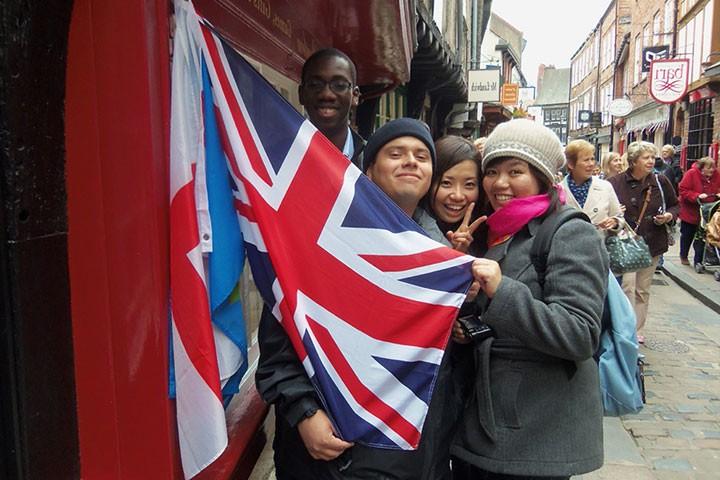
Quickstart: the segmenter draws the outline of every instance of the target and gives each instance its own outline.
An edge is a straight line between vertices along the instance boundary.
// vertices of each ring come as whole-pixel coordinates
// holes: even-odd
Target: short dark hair
[[[356,67],[350,57],[340,50],[333,48],[325,48],[316,51],[309,57],[308,57],[303,65],[301,72],[301,82],[305,81],[308,69],[315,63],[326,58],[339,58],[345,60],[348,64],[350,69],[353,85],[357,85],[357,78]]]

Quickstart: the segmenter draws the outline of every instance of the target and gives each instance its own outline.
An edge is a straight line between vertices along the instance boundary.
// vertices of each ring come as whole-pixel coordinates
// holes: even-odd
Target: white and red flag
[[[235,208],[256,286],[289,337],[341,438],[381,448],[416,449],[450,330],[471,280],[470,258],[431,240],[423,231],[267,83],[245,60],[196,16],[189,2],[180,2],[183,16],[178,15],[173,67],[172,172],[172,292],[173,338],[181,451],[186,477],[191,477],[219,456],[226,444],[220,378],[213,364],[213,345],[202,259],[202,213],[197,213],[204,192],[196,187],[204,169],[194,162],[209,136],[197,133],[202,121],[200,92],[205,64],[217,116],[218,134],[226,159]],[[182,363],[184,376],[177,374]]]

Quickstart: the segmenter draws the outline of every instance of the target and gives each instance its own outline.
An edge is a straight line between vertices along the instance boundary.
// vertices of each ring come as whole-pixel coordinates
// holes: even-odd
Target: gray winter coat
[[[497,473],[528,476],[566,476],[584,473],[599,468],[603,462],[602,408],[597,367],[593,355],[598,347],[604,296],[607,288],[608,259],[600,238],[588,222],[572,219],[556,232],[549,254],[544,288],[537,282],[537,275],[530,259],[530,247],[541,220],[535,219],[509,241],[490,249],[485,256],[499,262],[503,277],[492,302],[481,294],[478,299],[483,321],[494,329],[496,336],[475,346],[475,386],[466,406],[452,451],[455,456],[481,469]]]

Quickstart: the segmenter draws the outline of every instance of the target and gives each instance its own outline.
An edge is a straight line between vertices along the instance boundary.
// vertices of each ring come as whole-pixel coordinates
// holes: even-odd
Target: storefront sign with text
[[[689,59],[668,59],[666,60],[655,60],[651,62],[649,80],[649,93],[657,102],[669,104],[677,101],[683,98],[687,91],[689,75]]]

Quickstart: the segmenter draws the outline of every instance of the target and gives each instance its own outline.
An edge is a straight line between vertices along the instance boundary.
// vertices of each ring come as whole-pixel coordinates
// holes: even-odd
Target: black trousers
[[[688,258],[690,246],[692,244],[694,251],[693,265],[702,262],[705,243],[703,240],[693,240],[695,234],[697,230],[698,225],[688,223],[684,221],[681,221],[680,228],[680,258]]]
[[[453,457],[452,467],[453,473],[453,480],[569,480],[570,476],[537,477],[535,476],[521,476],[501,474],[485,471]]]

